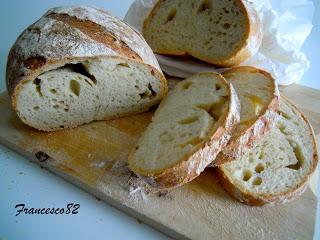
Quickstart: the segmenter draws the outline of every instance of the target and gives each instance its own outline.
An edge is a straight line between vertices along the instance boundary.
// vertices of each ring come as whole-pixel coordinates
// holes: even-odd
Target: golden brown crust
[[[261,206],[267,204],[276,204],[285,203],[293,200],[297,197],[301,195],[306,189],[308,185],[308,181],[313,172],[315,171],[319,158],[316,141],[313,129],[309,122],[302,112],[290,101],[284,96],[281,96],[283,101],[285,101],[293,109],[298,113],[305,122],[309,129],[309,133],[313,141],[313,145],[314,153],[311,166],[309,171],[297,186],[286,192],[279,194],[274,195],[270,194],[264,194],[254,195],[244,189],[240,189],[233,183],[232,179],[225,174],[223,170],[223,165],[216,168],[219,179],[219,181],[224,189],[232,196],[241,202],[249,205],[256,206]]]
[[[49,17],[62,22],[73,27],[74,28],[78,29],[82,32],[87,35],[92,39],[98,42],[103,44],[107,47],[112,49],[112,50],[117,52],[121,56],[123,56],[132,59],[137,59],[142,61],[141,57],[129,47],[126,43],[122,41],[118,42],[117,38],[112,33],[107,31],[103,27],[92,21],[79,19],[73,16],[70,16],[66,14],[60,14],[52,13],[47,16]]]
[[[148,173],[144,173],[143,170],[137,168],[131,164],[131,160],[135,150],[134,148],[129,155],[129,165],[132,171],[151,185],[158,188],[170,188],[179,186],[192,180],[198,176],[212,161],[214,161],[216,156],[227,143],[231,136],[231,132],[233,128],[240,121],[240,106],[238,98],[233,87],[226,82],[226,87],[227,85],[230,98],[228,109],[225,113],[224,116],[219,119],[220,126],[208,139],[201,147],[188,157],[160,172]],[[200,73],[204,75],[209,73]]]
[[[36,22],[28,27],[18,38],[9,53],[7,62],[6,77],[7,89],[9,94],[12,98],[18,83],[28,81],[46,71],[60,67],[79,58],[99,56],[117,56],[138,61],[153,66],[157,72],[162,73],[151,50],[142,37],[126,24],[102,11],[94,8],[80,7],[73,8],[60,8],[71,13],[67,14],[57,13],[60,9],[55,9],[51,9]],[[123,39],[130,41],[126,37],[122,39],[118,36],[122,34],[130,35],[134,38],[130,47]],[[75,12],[86,14],[90,17],[82,19],[71,14]],[[94,11],[98,12],[108,20],[102,18],[98,21],[96,16],[94,16]],[[106,29],[101,23],[107,25],[110,20],[111,32]],[[139,46],[134,51],[132,45]],[[113,25],[119,26],[116,30]]]
[[[258,73],[262,74],[268,78],[272,82],[274,91],[272,92],[273,98],[269,103],[261,112],[259,116],[248,128],[243,130],[239,134],[237,131],[237,138],[232,138],[224,149],[218,154],[217,158],[214,162],[214,166],[218,166],[231,161],[235,160],[240,157],[246,152],[255,146],[275,125],[278,119],[278,113],[280,105],[279,106],[280,97],[276,82],[271,75],[263,70],[257,68],[245,66],[230,69],[223,73],[222,73],[227,79],[229,75],[238,72],[245,72]],[[237,128],[234,129],[236,132]]]
[[[241,46],[227,59],[222,60],[218,60],[205,57],[195,53],[187,52],[177,54],[174,50],[170,51],[161,49],[153,49],[156,53],[165,55],[172,56],[186,57],[191,56],[206,62],[222,67],[229,67],[238,65],[246,60],[255,54],[258,50],[262,42],[263,35],[262,30],[262,25],[258,14],[252,5],[253,4],[246,1],[239,0],[239,3],[245,14],[247,21],[245,40]],[[158,0],[151,10],[146,18],[143,23],[142,30],[144,36],[146,36],[145,34],[147,26],[156,13],[158,9],[166,0]]]

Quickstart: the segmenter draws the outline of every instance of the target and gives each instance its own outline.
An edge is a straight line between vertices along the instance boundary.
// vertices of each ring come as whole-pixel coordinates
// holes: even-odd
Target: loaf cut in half
[[[262,37],[262,27],[258,15],[250,3],[240,0],[203,0],[199,1],[191,0],[158,0],[145,20],[143,26],[143,34],[146,40],[156,53],[177,56],[185,56],[190,55],[198,59],[220,66],[230,66],[237,65],[250,57],[256,53],[261,45]]]
[[[278,119],[279,101],[279,92],[275,81],[270,74],[262,70],[252,67],[237,67],[223,73],[223,75],[234,87],[240,100],[241,108],[240,123],[234,128],[231,139],[218,155],[216,161],[214,161],[215,166],[234,160],[242,156],[246,152],[255,146],[275,125]]]
[[[233,88],[220,74],[210,73],[200,73],[178,83],[174,88],[162,102],[156,111],[152,121],[140,138],[135,148],[129,157],[129,165],[132,171],[153,186],[161,188],[168,188],[178,186],[190,181],[199,175],[215,158],[217,154],[227,143],[231,135],[232,128],[239,122],[240,106],[235,92]]]
[[[263,205],[269,203],[284,203],[289,201],[302,194],[306,188],[310,176],[316,168],[318,156],[315,138],[312,128],[302,113],[290,102],[282,96],[281,98],[280,117],[276,127],[272,129],[268,136],[253,149],[237,160],[222,165],[218,167],[219,178],[224,189],[241,202],[251,205]]]
[[[13,107],[22,121],[28,125],[42,131],[51,131],[70,128],[96,120],[105,120],[119,117],[148,110],[152,106],[158,104],[167,92],[167,84],[164,76],[151,49],[144,40],[142,36],[128,25],[100,9],[83,6],[75,6],[73,7],[60,7],[51,9],[36,22],[27,28],[19,37],[13,46],[9,54],[6,74],[7,86]]]

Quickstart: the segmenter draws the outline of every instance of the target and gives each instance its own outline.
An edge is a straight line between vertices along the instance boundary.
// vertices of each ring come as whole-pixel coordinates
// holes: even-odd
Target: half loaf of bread
[[[74,127],[95,120],[103,120],[115,118],[126,115],[146,111],[152,106],[159,103],[167,91],[166,81],[161,71],[152,51],[141,35],[134,30],[128,25],[100,9],[82,6],[60,7],[51,9],[36,22],[27,28],[18,38],[9,53],[6,76],[8,90],[11,97],[13,107],[22,121],[28,125],[40,130],[50,131]]]
[[[310,176],[316,168],[318,156],[315,138],[312,128],[302,113],[290,102],[282,96],[281,98],[280,117],[276,127],[272,129],[268,136],[253,149],[238,159],[229,163],[224,164],[218,167],[218,171],[221,184],[227,192],[240,201],[250,205],[263,205],[269,203],[284,203],[289,201],[302,194],[306,188]]]
[[[253,55],[257,52],[261,44],[262,38],[262,27],[258,16],[251,4],[246,1],[238,0],[203,0],[199,1],[191,0],[158,0],[145,20],[143,26],[143,34],[146,40],[156,53],[179,56],[183,56],[190,55],[206,62],[222,66],[231,66],[239,64]]]
[[[201,73],[193,76],[183,81],[179,82],[169,94],[161,103],[159,107],[156,111],[152,121],[140,138],[136,147],[129,157],[129,165],[132,171],[152,185],[161,188],[166,188],[178,186],[190,181],[199,175],[215,158],[218,153],[227,143],[230,138],[233,127],[239,122],[240,108],[237,96],[233,88],[220,74],[210,73]]]

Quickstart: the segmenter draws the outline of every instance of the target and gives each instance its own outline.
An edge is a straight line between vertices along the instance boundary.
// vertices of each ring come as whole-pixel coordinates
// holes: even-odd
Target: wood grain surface
[[[99,198],[150,225],[174,238],[209,239],[313,239],[317,199],[309,188],[301,197],[290,203],[276,206],[250,207],[240,203],[230,197],[220,187],[215,176],[215,169],[208,169],[192,182],[169,192],[153,189],[147,186],[130,171],[127,166],[127,159],[128,153],[150,121],[152,116],[152,112],[133,116],[116,120],[95,122],[70,130],[51,133],[39,132],[23,124],[11,109],[7,93],[1,93],[0,98],[0,142],[85,190],[93,194]],[[320,91],[296,85],[281,89],[290,99],[298,105],[310,120],[319,140],[320,132]]]

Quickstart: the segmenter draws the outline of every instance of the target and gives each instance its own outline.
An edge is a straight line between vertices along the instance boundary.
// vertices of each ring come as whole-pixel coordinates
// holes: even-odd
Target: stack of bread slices
[[[276,82],[268,72],[252,67],[238,67],[238,65],[256,53],[260,46],[262,38],[262,27],[257,13],[249,2],[240,0],[220,1],[204,0],[200,1],[186,0],[158,0],[144,20],[142,34],[155,53],[173,56],[190,56],[218,66],[231,68],[220,75],[209,73],[197,74],[179,83],[161,103],[155,114],[151,123],[139,141],[129,158],[129,165],[136,174],[152,185],[161,188],[167,188],[179,186],[197,177],[207,166],[216,167],[216,172],[223,188],[234,197],[240,201],[250,205],[262,205],[268,203],[279,203],[288,201],[301,194],[306,187],[310,176],[315,170],[318,159],[318,155],[313,130],[303,114],[284,96],[280,96]]]
[[[316,167],[318,156],[313,130],[303,114],[284,96],[280,96],[275,80],[267,72],[251,67],[235,67],[256,52],[261,44],[262,34],[259,18],[250,4],[241,0],[158,0],[144,22],[143,36],[128,25],[101,9],[81,6],[54,8],[50,10],[21,34],[10,51],[7,66],[7,86],[14,110],[25,124],[42,131],[55,131],[74,127],[97,120],[106,120],[146,111],[154,105],[160,104],[154,114],[152,121],[129,156],[129,166],[133,172],[153,186],[160,188],[173,188],[193,180],[207,167],[216,167],[222,186],[233,196],[242,202],[252,205],[284,202],[292,199],[303,192],[310,176]],[[167,82],[152,51],[161,54],[191,56],[216,65],[233,68],[221,74],[209,72],[200,73],[180,82],[167,94]]]

